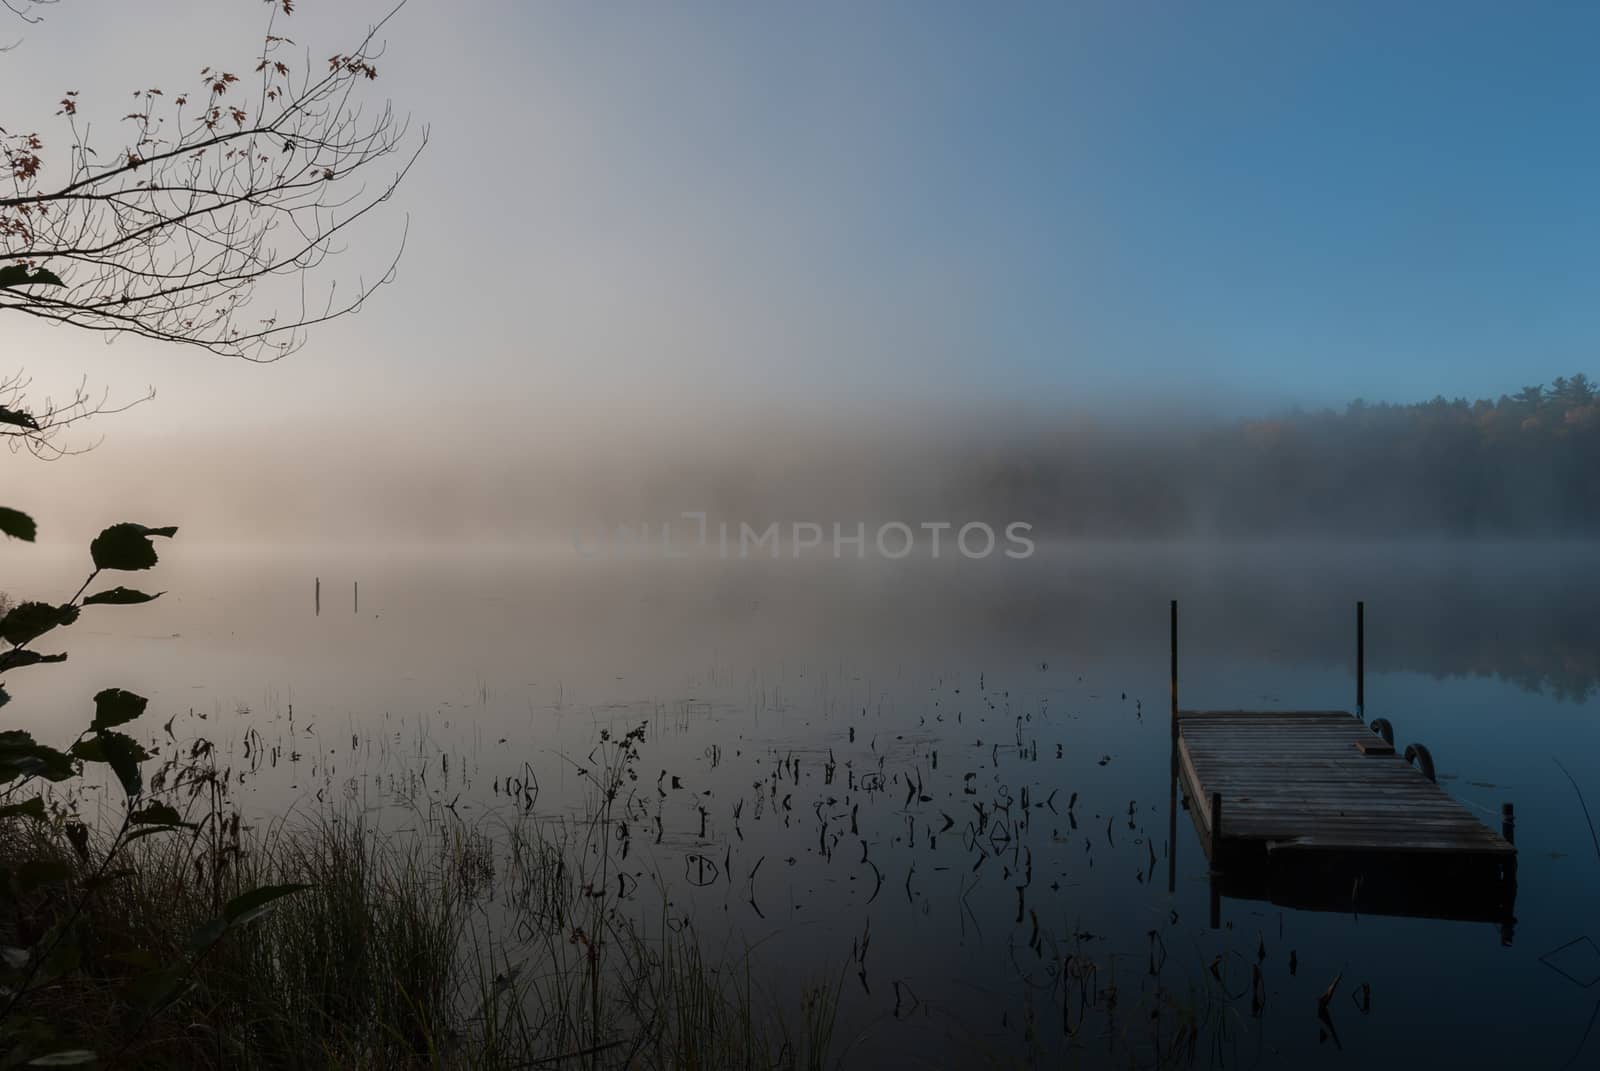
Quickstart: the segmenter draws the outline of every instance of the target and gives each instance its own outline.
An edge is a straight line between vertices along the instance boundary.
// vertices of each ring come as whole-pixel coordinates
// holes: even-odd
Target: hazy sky
[[[126,339],[109,346],[77,332],[4,324],[6,364],[26,363],[42,381],[157,387],[158,401],[100,427],[113,441],[250,426],[288,437],[310,427],[470,441],[479,426],[538,427],[595,435],[677,413],[871,412],[906,398],[982,397],[1049,405],[1221,404],[1240,411],[1286,403],[1493,394],[1589,365],[1600,323],[1598,8],[1591,5],[1180,3],[681,5],[412,1],[391,25],[375,91],[432,128],[432,143],[387,216],[365,230],[336,271],[369,273],[392,251],[404,212],[412,224],[400,278],[359,316],[317,332],[298,356],[260,368]],[[63,0],[0,61],[0,126],[56,134],[55,103],[73,87],[110,132],[131,87],[189,85],[203,64],[247,68],[267,11],[259,0],[193,3]],[[364,0],[302,0],[283,30],[322,63],[386,10]]]

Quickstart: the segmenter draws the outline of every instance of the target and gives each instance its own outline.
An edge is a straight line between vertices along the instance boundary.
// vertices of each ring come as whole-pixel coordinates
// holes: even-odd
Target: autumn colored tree
[[[138,88],[115,138],[90,139],[79,92],[65,86],[51,130],[0,115],[0,325],[22,315],[104,334],[129,334],[196,347],[213,354],[259,362],[275,361],[305,344],[308,328],[359,309],[373,291],[392,279],[405,231],[384,273],[341,289],[321,271],[349,227],[388,200],[428,140],[386,102],[372,108],[365,95],[378,74],[378,34],[392,12],[350,49],[315,61],[278,27],[294,10],[294,0],[267,0],[271,9],[260,51],[235,68],[204,66],[190,86]],[[68,452],[55,437],[66,426],[122,407],[82,389],[58,405],[31,398],[29,378],[21,371],[0,375],[0,434],[13,447],[47,457]],[[37,20],[39,8],[27,0],[0,0],[23,20]]]

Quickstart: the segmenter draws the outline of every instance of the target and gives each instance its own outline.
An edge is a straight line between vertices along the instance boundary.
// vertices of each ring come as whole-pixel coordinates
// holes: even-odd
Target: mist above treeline
[[[1049,528],[1069,533],[1250,536],[1287,535],[1355,536],[1456,535],[1483,537],[1591,535],[1600,530],[1600,401],[1590,378],[1581,373],[1491,399],[1436,398],[1413,404],[1351,402],[1342,409],[1294,410],[1270,417],[1193,426],[1169,435],[1125,425],[1109,436],[1084,440],[1085,450],[1032,456],[1025,450],[983,466],[979,480],[1010,503],[1032,505]]]
[[[1600,400],[1589,377],[1579,374],[1490,399],[1435,399],[1412,404],[1352,402],[1340,408],[1290,409],[1255,417],[1208,416],[1208,405],[1129,397],[1122,408],[969,400],[958,404],[770,402],[763,409],[659,406],[502,399],[476,405],[465,420],[446,405],[414,415],[387,412],[332,422],[218,432],[159,425],[160,400],[105,425],[106,443],[87,454],[44,465],[16,457],[7,465],[15,496],[27,497],[46,535],[70,539],[126,515],[186,525],[195,542],[480,542],[569,541],[574,530],[675,522],[688,510],[728,524],[938,522],[1031,523],[1035,539],[1169,538],[1569,538],[1600,533]]]

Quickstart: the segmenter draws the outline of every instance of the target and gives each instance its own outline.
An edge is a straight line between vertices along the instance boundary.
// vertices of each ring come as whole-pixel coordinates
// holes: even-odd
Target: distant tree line
[[[1030,515],[1048,535],[1382,536],[1439,534],[1483,537],[1584,536],[1600,533],[1600,401],[1594,381],[1582,372],[1492,399],[1437,398],[1416,404],[1352,402],[1342,410],[1294,410],[1276,417],[1189,428],[1136,427],[1113,432],[1064,433],[1043,451],[1031,447],[983,459],[971,473],[996,511]]]

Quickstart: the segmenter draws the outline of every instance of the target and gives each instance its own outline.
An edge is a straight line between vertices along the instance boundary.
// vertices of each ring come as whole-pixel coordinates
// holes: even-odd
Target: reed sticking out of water
[[[575,1067],[820,1068],[828,1065],[839,980],[807,988],[792,1021],[755,996],[749,958],[708,962],[691,927],[662,925],[656,935],[631,922],[596,882],[593,846],[609,832],[599,821],[547,830],[527,815],[498,842],[447,818],[427,837],[389,838],[363,822],[359,815],[244,830],[220,787],[189,796],[194,835],[141,838],[119,853],[117,881],[98,873],[113,832],[79,838],[60,809],[47,821],[0,817],[0,870],[49,867],[71,877],[18,898],[0,921],[0,946],[26,947],[51,926],[75,926],[89,962],[28,992],[26,1014],[72,1025],[81,1045],[110,1066],[242,1068],[476,1068]],[[289,909],[267,915],[194,961],[184,942],[239,890],[284,884],[306,884]],[[193,964],[161,994],[140,992],[138,964]],[[498,944],[487,921],[491,912],[510,912],[523,939]],[[593,771],[601,791],[622,775],[630,754],[620,750],[612,767]],[[203,776],[186,784],[220,784]]]
[[[1552,758],[1572,785],[1577,796],[1595,847],[1597,858],[1600,858],[1600,835],[1596,835],[1596,830],[1582,793],[1575,779],[1567,769],[1559,760]]]

